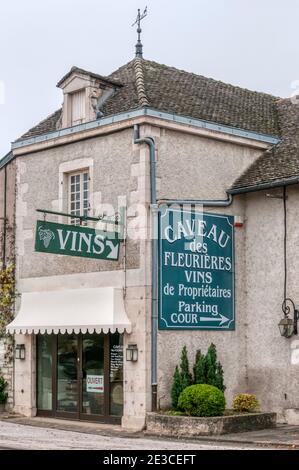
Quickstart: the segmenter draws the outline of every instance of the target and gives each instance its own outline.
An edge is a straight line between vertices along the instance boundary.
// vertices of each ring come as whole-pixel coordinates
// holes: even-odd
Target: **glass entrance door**
[[[82,391],[82,403],[81,412],[86,415],[105,415],[105,386],[107,385],[105,380],[104,353],[105,346],[104,335],[90,334],[82,336],[82,381],[81,385]]]
[[[58,335],[57,340],[57,385],[56,383],[57,391],[56,408],[58,413],[71,413],[78,414],[79,397],[78,393],[79,389],[79,381],[78,372],[79,358],[78,354],[79,348],[78,339],[78,335]]]
[[[115,332],[115,334],[45,335],[38,335],[37,340],[37,400],[38,414],[42,415],[73,419],[95,420],[113,422],[119,422],[123,412],[123,336]]]

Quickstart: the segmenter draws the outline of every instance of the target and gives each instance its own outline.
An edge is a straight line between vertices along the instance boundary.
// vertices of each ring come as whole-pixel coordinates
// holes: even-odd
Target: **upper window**
[[[89,172],[86,170],[70,174],[69,175],[69,213],[73,215],[83,216],[87,216],[89,209]],[[75,219],[71,219],[71,223],[76,225],[80,225],[80,219],[73,218]]]
[[[72,125],[80,124],[84,121],[86,116],[85,109],[85,98],[86,94],[84,89],[79,91],[74,93],[73,92],[71,96],[72,104],[71,102],[72,118]]]

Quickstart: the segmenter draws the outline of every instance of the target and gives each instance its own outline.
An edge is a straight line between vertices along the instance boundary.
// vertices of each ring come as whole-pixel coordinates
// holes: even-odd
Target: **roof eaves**
[[[290,177],[281,179],[277,179],[272,181],[254,184],[254,185],[240,187],[238,188],[232,188],[226,191],[229,195],[230,194],[234,195],[247,193],[251,192],[255,192],[267,189],[271,189],[276,187],[280,187],[287,186],[299,183],[299,175],[297,175]]]
[[[107,115],[99,119],[67,128],[63,128],[51,131],[46,133],[19,139],[12,144],[12,148],[13,150],[24,146],[34,144],[75,133],[122,121],[138,117],[144,116],[161,119],[179,124],[197,127],[198,128],[223,133],[236,137],[240,137],[268,144],[275,144],[280,141],[277,137],[269,135],[257,133],[215,123],[174,114],[167,113],[147,106],[145,106],[124,111],[124,112]]]
[[[11,151],[5,155],[1,160],[0,158],[0,169],[4,168],[5,166],[11,162],[14,158],[13,152]]]

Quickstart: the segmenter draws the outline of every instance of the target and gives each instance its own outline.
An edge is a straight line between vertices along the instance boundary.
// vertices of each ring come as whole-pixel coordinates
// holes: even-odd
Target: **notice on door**
[[[121,345],[113,345],[113,346],[110,352],[110,376],[112,380],[119,380],[118,375],[122,372],[123,364],[123,346]]]
[[[160,287],[160,306],[159,329],[182,329],[231,330],[235,329],[234,296],[234,216],[187,210],[165,209],[160,215],[159,245],[160,259],[159,279]]]
[[[104,376],[100,375],[87,375],[86,380],[86,391],[89,393],[104,393]]]

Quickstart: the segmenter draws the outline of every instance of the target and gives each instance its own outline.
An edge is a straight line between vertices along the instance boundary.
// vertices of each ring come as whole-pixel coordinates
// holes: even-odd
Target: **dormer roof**
[[[73,75],[78,74],[93,78],[108,85],[116,87],[120,87],[123,85],[122,84],[115,80],[110,79],[104,76],[88,71],[85,70],[76,66],[73,66],[69,72],[62,77],[59,81],[56,86],[59,88],[63,88],[64,83]]]

